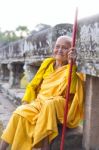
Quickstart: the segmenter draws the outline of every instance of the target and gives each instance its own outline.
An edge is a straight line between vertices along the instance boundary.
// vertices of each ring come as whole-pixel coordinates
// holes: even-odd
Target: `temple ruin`
[[[52,54],[53,47],[56,40],[60,35],[66,35],[66,34],[70,36],[72,35],[72,24],[59,24],[57,25],[49,28],[45,30],[42,30],[33,34],[29,36],[24,39],[14,42],[8,44],[1,47],[0,48],[0,83],[1,89],[6,96],[16,104],[20,104],[22,96],[23,96],[25,89],[29,81],[32,79],[40,65],[42,61],[46,58],[51,56]],[[99,112],[99,91],[98,93],[99,87],[99,15],[96,15],[80,20],[79,21],[77,40],[77,45],[76,43],[78,58],[77,56],[78,71],[80,71],[85,74],[86,74],[85,89],[86,93],[85,98],[84,108],[83,135],[81,131],[73,132],[75,131],[70,131],[70,132],[67,136],[67,143],[65,143],[66,148],[70,150],[99,150],[99,118],[98,120]],[[60,138],[60,135],[57,139],[57,145],[55,142],[53,145],[51,149],[51,150],[55,150],[55,146],[56,148],[59,144]]]
[[[27,37],[21,40],[15,41],[16,42],[11,42],[4,46],[0,47],[0,81],[3,92],[11,99],[15,101],[15,103],[20,103],[22,97],[24,93],[25,88],[28,83],[33,77],[38,69],[41,63],[45,58],[50,57],[51,57],[52,53],[53,46],[58,36],[66,34],[69,35],[73,34],[72,33],[72,24],[59,24],[52,28],[52,27],[49,28],[44,30],[44,29],[35,33],[34,33]],[[19,93],[18,94],[14,94],[15,91]]]

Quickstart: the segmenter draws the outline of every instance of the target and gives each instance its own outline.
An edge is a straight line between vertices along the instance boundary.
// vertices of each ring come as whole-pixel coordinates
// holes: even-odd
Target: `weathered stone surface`
[[[4,81],[8,81],[9,79],[9,71],[7,67],[7,64],[0,64],[0,80]]]
[[[82,150],[82,127],[77,127],[79,128],[71,129],[67,129],[67,132],[65,138],[64,150]],[[62,126],[59,126],[59,134],[57,138],[56,136],[56,139],[52,142],[51,147],[50,149],[53,150],[60,150],[60,146],[62,131]]]
[[[98,76],[99,78],[99,14],[98,14],[94,16],[93,16],[83,19],[79,20],[78,32],[77,47],[78,57],[79,71],[81,71],[85,73],[85,74],[89,74],[91,75]]]
[[[9,120],[11,115],[14,110],[15,110],[16,106],[11,103],[12,102],[7,99],[9,98],[6,98],[0,91],[0,137],[1,137],[2,133],[6,126],[8,122],[8,120]],[[11,150],[10,145],[7,150]],[[1,138],[0,139],[1,142]]]
[[[5,128],[12,113],[15,109],[16,107],[16,106],[12,104],[14,103],[10,103],[12,102],[7,99],[9,98],[7,98],[0,92],[0,116],[1,126],[3,130]]]
[[[12,103],[16,104],[17,105],[21,104],[21,100],[24,94],[25,90],[26,89],[21,89],[15,88],[11,89],[9,88],[9,84],[7,83],[3,84],[1,84],[1,90],[6,97],[12,101]]]
[[[29,70],[27,74],[27,81],[29,78],[29,82],[31,80],[35,73],[35,72],[45,58],[51,57],[52,54],[53,44],[55,42],[56,38],[60,36],[61,35],[68,34],[66,35],[71,35],[72,31],[72,25],[70,24],[59,24],[52,28],[53,27],[46,28],[48,29],[38,31],[32,34],[26,38],[13,42],[10,43],[6,45],[2,45],[2,47],[0,47],[0,79],[5,81],[9,81],[9,88],[14,88],[12,87],[17,86],[17,88],[20,88],[20,80],[22,79],[24,72],[23,67],[25,63],[28,67],[29,68],[33,68],[33,71]]]
[[[1,121],[0,122],[0,137],[1,137],[3,129],[3,125]],[[1,105],[1,104],[0,103],[0,105]]]
[[[42,61],[43,59],[52,55],[53,42],[55,42],[56,38],[60,36],[61,35],[68,34],[66,35],[71,35],[72,31],[72,25],[70,24],[60,24],[52,28],[51,27],[47,29],[39,31],[34,34],[31,35],[24,39],[9,43],[7,46],[1,47],[0,48],[0,63],[7,63],[18,62],[23,62],[27,61],[31,63],[31,59],[32,59],[32,63],[34,62],[35,64],[35,58],[37,63],[37,61]]]
[[[99,79],[98,77],[94,77],[87,75],[86,86],[86,90],[85,107],[85,111],[84,124],[83,141],[83,146],[85,149],[86,150],[99,150],[99,118],[98,120],[99,116],[99,89],[98,91],[99,87]]]

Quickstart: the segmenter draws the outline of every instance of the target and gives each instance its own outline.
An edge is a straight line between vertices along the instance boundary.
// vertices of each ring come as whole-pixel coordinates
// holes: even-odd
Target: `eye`
[[[63,49],[66,51],[68,51],[68,48]]]
[[[58,45],[56,45],[55,48],[58,49],[61,47]]]
[[[66,51],[68,50],[68,48],[64,46],[62,46],[62,49]]]

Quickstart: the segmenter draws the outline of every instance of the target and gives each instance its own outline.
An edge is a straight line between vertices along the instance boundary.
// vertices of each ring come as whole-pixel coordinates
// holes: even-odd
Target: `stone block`
[[[85,107],[85,111],[84,124],[83,141],[83,146],[85,149],[86,150],[99,150],[99,118],[98,120],[99,116],[99,90],[98,92],[99,86],[99,79],[98,77],[94,77],[87,75],[86,86],[86,90]]]
[[[82,128],[80,127],[73,129],[67,129],[67,131],[65,137],[64,150],[82,150]],[[60,145],[62,133],[62,126],[59,126],[59,134],[53,142],[52,142],[50,150],[60,150]]]

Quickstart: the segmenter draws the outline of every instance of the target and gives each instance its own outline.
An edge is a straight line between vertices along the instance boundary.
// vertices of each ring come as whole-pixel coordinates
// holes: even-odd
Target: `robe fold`
[[[30,104],[23,105],[18,107],[14,112],[9,122],[7,127],[4,132],[1,138],[8,142],[12,144],[12,146],[11,150],[30,150],[34,147],[38,147],[41,145],[41,141],[45,138],[48,137],[50,143],[58,134],[58,130],[57,123],[63,123],[64,117],[64,109],[66,101],[65,96],[66,88],[67,88],[69,69],[70,65],[66,65],[56,70],[53,70],[51,64],[52,66],[53,62],[51,59],[51,62],[49,66],[51,69],[47,70],[48,75],[43,76],[44,78],[41,85],[38,93],[34,101],[34,99],[33,99]],[[77,127],[82,118],[83,108],[83,98],[84,100],[83,91],[83,82],[82,77],[80,73],[76,73],[76,67],[74,64],[72,74],[72,81],[71,85],[70,92],[74,94],[74,96],[73,100],[69,100],[68,109],[67,123],[67,127],[72,128],[73,128]],[[27,97],[28,93],[25,98]]]

